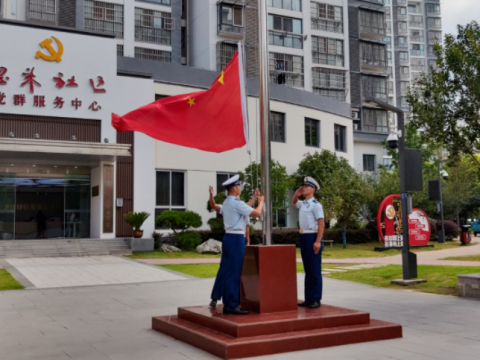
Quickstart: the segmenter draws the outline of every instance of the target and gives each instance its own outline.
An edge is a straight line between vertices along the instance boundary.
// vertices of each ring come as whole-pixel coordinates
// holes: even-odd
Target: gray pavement
[[[49,289],[37,289],[0,292],[0,360],[53,360],[84,359],[141,360],[154,359],[177,360],[216,359],[211,355],[150,329],[152,316],[175,314],[177,307],[204,304],[208,302],[213,279],[190,279],[179,281],[167,281],[152,283]],[[261,357],[260,359],[344,359],[370,360],[383,359],[454,359],[471,360],[480,358],[480,302],[456,297],[434,295],[398,290],[383,289],[332,279],[324,279],[324,303],[371,312],[372,318],[399,323],[404,326],[404,339],[393,340]],[[298,275],[299,293],[302,294],[303,273]]]

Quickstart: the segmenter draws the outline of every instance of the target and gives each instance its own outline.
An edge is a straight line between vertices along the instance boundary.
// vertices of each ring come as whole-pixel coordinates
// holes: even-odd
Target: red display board
[[[380,205],[377,217],[377,223],[379,234],[386,247],[403,247],[403,237],[402,233],[403,225],[401,206],[401,199],[399,194],[393,194],[384,199]],[[431,231],[429,219],[425,213],[419,209],[413,209],[408,221],[409,237],[409,246],[422,246],[427,245],[430,239]]]

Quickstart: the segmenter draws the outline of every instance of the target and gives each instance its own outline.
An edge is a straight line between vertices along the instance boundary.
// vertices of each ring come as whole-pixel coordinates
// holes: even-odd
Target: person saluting
[[[222,252],[221,265],[216,280],[222,282],[214,287],[222,290],[223,314],[242,315],[247,315],[248,311],[243,310],[239,307],[240,299],[240,281],[245,250],[245,240],[246,229],[249,222],[249,216],[259,217],[262,211],[264,202],[264,197],[258,194],[258,207],[254,209],[238,198],[241,192],[241,188],[239,179],[239,175],[235,175],[222,184],[228,193],[227,197],[219,210],[223,216],[225,229],[225,234],[222,240]]]
[[[321,254],[323,250],[323,243],[321,242],[324,231],[324,213],[322,205],[314,198],[314,193],[320,189],[319,185],[312,177],[305,177],[303,186],[298,189],[293,196],[291,203],[299,209],[300,239],[300,245],[301,253],[305,274],[305,299],[303,303],[298,304],[299,306],[313,308],[317,308],[321,306],[322,293]],[[305,201],[297,200],[302,194],[305,198]]]

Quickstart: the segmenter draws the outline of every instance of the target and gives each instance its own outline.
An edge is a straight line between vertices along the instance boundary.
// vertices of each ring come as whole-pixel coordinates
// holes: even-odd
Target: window
[[[269,53],[269,61],[270,81],[279,84],[284,84],[288,86],[300,88],[304,88],[304,72],[303,57],[301,56],[291,55],[279,53]]]
[[[409,56],[408,52],[404,51],[401,51],[397,54],[399,54],[399,58],[400,64],[408,64],[409,62]]]
[[[169,97],[169,95],[155,94],[155,101],[165,98]]]
[[[139,8],[135,8],[135,41],[149,43],[171,45],[171,38],[172,30],[174,30],[174,19],[171,18],[171,13],[152,10]]]
[[[275,218],[276,227],[281,228],[286,228],[287,226],[287,210],[285,209],[279,209],[276,211]]]
[[[408,23],[406,22],[398,22],[398,32],[400,35],[404,35],[408,34]]]
[[[119,38],[123,38],[124,24],[123,25],[124,17],[124,7],[121,5],[104,2],[89,0],[85,0],[85,30],[100,32],[111,33],[115,34]]]
[[[412,27],[418,27],[423,28],[423,16],[421,15],[409,15],[409,25]]]
[[[387,50],[388,49],[391,49],[391,37],[385,37],[387,38],[383,38],[382,40],[386,45]]]
[[[388,81],[387,84],[387,91],[388,95],[392,95],[394,94],[394,90],[393,81]]]
[[[313,63],[344,67],[344,45],[343,40],[340,40],[316,36],[312,36],[312,58]]]
[[[410,30],[410,41],[421,42],[425,41],[424,40],[424,37],[423,30]]]
[[[56,0],[28,0],[28,19],[36,19],[48,21],[55,22],[56,16]],[[1,11],[1,5],[0,8]]]
[[[270,112],[270,140],[276,142],[285,142],[285,114],[276,112]]]
[[[407,66],[400,66],[400,74],[401,80],[404,80],[409,79],[409,67]]]
[[[366,97],[368,96],[373,97],[380,99],[387,100],[386,82],[386,78],[382,77],[374,76],[367,76],[363,75],[362,78],[363,96]]]
[[[224,42],[218,42],[217,45],[217,71],[220,72],[224,69],[231,60],[238,50],[238,48],[237,44],[228,43]]]
[[[268,0],[268,6],[278,8],[295,11],[299,11],[300,12],[302,11],[301,6],[301,0]]]
[[[218,3],[218,32],[240,33],[239,34],[243,33],[243,6],[235,6],[230,4],[222,3]]]
[[[156,171],[156,200],[155,217],[156,217],[166,210],[170,210],[185,211],[185,172],[163,171]]]
[[[410,83],[409,81],[401,81],[400,83],[400,87],[401,95],[405,95],[407,94]]]
[[[405,7],[397,7],[397,19],[400,20],[406,20],[407,18],[407,8]]]
[[[428,28],[431,29],[441,29],[441,18],[428,18]]]
[[[380,12],[368,11],[361,9],[360,12],[360,28],[361,32],[373,34],[385,35],[386,31],[384,17],[384,13]]]
[[[429,44],[439,44],[441,41],[442,37],[442,33],[438,31],[429,31],[428,35],[429,39]]]
[[[171,0],[143,0],[141,1],[155,3],[157,4],[164,5],[171,5]]]
[[[345,101],[346,91],[346,71],[330,69],[316,67],[312,68],[313,88],[313,92],[322,96],[326,96],[341,101]]]
[[[390,168],[392,164],[392,158],[383,158],[383,164],[385,167]]]
[[[363,157],[363,171],[375,171],[376,163],[376,156],[374,155],[370,155],[364,154]]]
[[[343,7],[317,3],[312,1],[311,4],[311,25],[312,29],[314,29],[338,33],[343,33]]]
[[[423,58],[412,58],[411,61],[411,71],[420,72],[424,72],[425,70],[425,59]]]
[[[382,44],[373,43],[361,42],[361,58],[362,64],[374,66],[387,67],[386,54],[386,46]]]
[[[389,66],[392,62],[392,53],[393,52],[389,51],[387,53],[387,59]]]
[[[216,185],[217,194],[222,192],[224,191],[224,187],[222,185],[223,183],[235,175],[237,174],[225,173],[217,173],[217,187]]]
[[[145,48],[135,47],[135,58],[145,59],[150,60],[162,62],[171,62],[171,52],[167,51],[152,49]]]
[[[424,56],[424,45],[422,44],[410,44],[410,55],[413,56]]]
[[[395,38],[395,46],[400,48],[404,48],[408,49],[408,41],[407,37],[403,36],[398,36],[396,37]]]
[[[388,133],[388,128],[387,111],[376,109],[372,109],[364,108],[364,116],[363,127],[365,131],[375,132],[380,133]]]
[[[269,44],[272,45],[288,47],[295,48],[303,48],[302,24],[302,20],[275,15],[268,15],[269,40]]]
[[[347,152],[346,145],[346,127],[344,126],[334,124],[335,146],[335,151],[343,152]]]
[[[123,56],[124,54],[124,46],[120,44],[117,44],[117,56]]]
[[[440,5],[438,4],[434,4],[428,3],[427,6],[427,12],[428,14],[432,14],[439,15],[441,13],[440,9]]]
[[[305,146],[319,147],[320,141],[320,133],[319,129],[320,125],[320,121],[308,118],[305,118]]]
[[[408,13],[421,13],[421,9],[419,5],[420,4],[409,4],[408,7]]]

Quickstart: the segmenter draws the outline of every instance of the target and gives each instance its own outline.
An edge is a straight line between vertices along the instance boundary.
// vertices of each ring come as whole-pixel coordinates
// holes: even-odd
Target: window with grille
[[[425,59],[423,58],[412,58],[411,61],[411,71],[422,72],[426,71],[425,70]]]
[[[424,56],[424,45],[422,44],[410,44],[410,55],[413,56]]]
[[[389,129],[388,128],[387,111],[376,109],[372,109],[364,108],[364,112],[363,127],[365,131],[375,132],[380,133],[388,133]]]
[[[343,33],[343,9],[342,7],[318,3],[311,1],[311,27],[318,30],[327,31],[337,33]]]
[[[401,48],[408,48],[408,38],[404,36],[396,36],[395,39],[395,46]]]
[[[405,51],[400,51],[399,53],[398,51],[399,59],[400,64],[409,64],[409,53]]]
[[[420,4],[408,4],[408,13],[422,13],[421,9]]]
[[[279,84],[284,84],[288,86],[300,88],[304,88],[304,70],[303,57],[301,56],[291,55],[279,53],[269,53],[269,61],[270,81]]]
[[[55,22],[56,18],[56,0],[28,0],[28,13],[27,15],[29,19],[35,19],[47,21]],[[1,4],[0,9],[1,11]]]
[[[380,99],[386,100],[387,96],[386,86],[387,86],[386,82],[386,78],[383,77],[362,75],[362,85],[364,97],[368,96],[373,97]]]
[[[419,15],[409,15],[409,25],[412,27],[418,27],[423,28],[423,16]]]
[[[276,112],[270,112],[270,140],[274,142],[285,142],[285,114]]]
[[[238,48],[237,44],[228,43],[224,42],[218,42],[216,47],[217,55],[216,53],[217,63],[217,71],[220,72],[224,69],[231,60],[238,50]]]
[[[437,31],[429,31],[428,35],[429,39],[429,43],[432,44],[438,44],[441,42],[442,34],[441,32]]]
[[[157,44],[171,45],[172,30],[174,30],[174,20],[171,16],[171,13],[139,8],[135,8],[135,41]]]
[[[308,118],[305,118],[305,146],[319,147],[320,143],[320,121]]]
[[[427,4],[427,12],[428,14],[432,14],[439,15],[441,13],[440,9],[440,5],[438,4],[429,4],[431,3]]]
[[[409,67],[407,66],[400,66],[400,76],[402,80],[405,79],[409,79]]]
[[[316,67],[312,68],[313,92],[322,96],[326,96],[341,101],[345,101],[346,91],[346,71]]]
[[[220,3],[217,5],[218,13],[218,32],[223,32],[236,33],[240,34],[243,33],[243,6],[235,6],[231,4],[224,3]]]
[[[441,29],[441,18],[428,18],[428,28],[431,29]]]
[[[410,41],[420,42],[424,42],[424,34],[423,30],[410,30]]]
[[[114,4],[105,2],[85,0],[85,30],[115,34],[119,38],[123,38],[124,26],[124,9],[123,5]]]
[[[360,28],[361,32],[373,34],[386,35],[386,30],[384,18],[384,12],[379,12],[369,11],[361,9],[360,12]]]
[[[339,125],[335,124],[334,127],[334,133],[335,151],[344,152],[348,151],[347,150],[346,141],[346,127],[344,126]]]
[[[302,11],[301,4],[301,0],[268,0],[268,6],[278,8],[295,11]]]
[[[400,35],[404,35],[408,34],[408,24],[409,23],[401,21],[403,22],[398,22],[398,32]]]
[[[293,18],[285,17],[277,15],[273,15],[269,14],[268,17],[269,39],[269,44],[272,45],[288,47],[295,48],[303,48],[302,23],[302,20]]]
[[[383,44],[361,42],[361,58],[362,64],[369,65],[384,67],[387,66],[386,51],[386,46]]]
[[[312,36],[312,59],[313,63],[344,67],[344,44],[343,40],[340,40],[316,36]]]
[[[374,155],[363,154],[363,171],[375,171],[376,165],[376,156]]]
[[[406,95],[408,91],[409,85],[410,87],[410,82],[408,81],[401,81],[400,84],[401,95]]]
[[[117,45],[117,56],[124,56],[124,45],[118,44]]]
[[[155,218],[163,212],[167,210],[182,211],[186,211],[185,190],[185,181],[186,179],[185,172],[177,171],[156,171],[156,197]]]
[[[399,20],[403,20],[407,19],[407,8],[405,7],[397,7],[397,19]]]
[[[150,60],[162,62],[171,62],[171,52],[162,50],[151,49],[147,48],[135,47],[135,58],[145,59]]]
[[[154,3],[162,5],[171,5],[171,0],[142,0],[143,2],[147,2]]]

